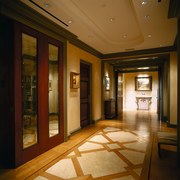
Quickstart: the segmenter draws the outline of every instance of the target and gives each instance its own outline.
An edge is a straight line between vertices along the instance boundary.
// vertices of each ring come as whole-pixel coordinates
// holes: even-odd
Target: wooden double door
[[[15,43],[14,48],[15,48],[14,73],[14,104],[15,110],[14,117],[15,121],[14,125],[15,139],[15,166],[18,166],[37,156],[64,141],[63,109],[63,46],[60,42],[41,33],[15,21],[14,26],[15,33],[14,36]]]

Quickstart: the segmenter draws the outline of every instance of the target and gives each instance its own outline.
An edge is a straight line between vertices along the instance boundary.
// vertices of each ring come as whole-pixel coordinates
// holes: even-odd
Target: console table
[[[136,97],[137,109],[138,110],[149,110],[150,108],[150,104],[152,103],[151,99],[153,98],[151,97],[147,97],[141,96],[143,97]]]

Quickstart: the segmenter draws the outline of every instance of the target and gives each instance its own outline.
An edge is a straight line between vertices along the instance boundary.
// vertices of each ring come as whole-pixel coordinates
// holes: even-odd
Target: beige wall
[[[176,125],[177,123],[177,52],[171,52],[170,55],[170,124],[172,124]]]
[[[148,96],[152,97],[152,102],[150,106],[150,110],[153,111],[157,111],[157,98],[158,80],[158,72],[139,72],[137,73],[127,73],[123,74],[123,106],[124,110],[136,110],[137,108],[136,100],[136,96]],[[138,76],[152,76],[152,91],[135,91],[135,77]]]
[[[82,60],[88,62],[92,64],[92,120],[97,120],[101,118],[102,117],[101,110],[101,63],[100,59],[96,57],[69,43],[67,43],[67,129],[68,135],[77,130],[80,129],[80,89],[70,89],[70,72],[75,72],[80,73],[80,60]]]

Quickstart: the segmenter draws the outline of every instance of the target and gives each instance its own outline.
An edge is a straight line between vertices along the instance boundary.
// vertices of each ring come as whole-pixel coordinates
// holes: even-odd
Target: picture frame
[[[110,78],[107,76],[105,76],[105,87],[106,91],[110,91]]]
[[[78,89],[80,86],[80,74],[79,73],[71,72],[70,73],[70,88],[74,89]]]
[[[49,91],[52,91],[52,80],[49,80]]]
[[[149,77],[135,77],[135,91],[152,91],[152,76],[147,76]]]

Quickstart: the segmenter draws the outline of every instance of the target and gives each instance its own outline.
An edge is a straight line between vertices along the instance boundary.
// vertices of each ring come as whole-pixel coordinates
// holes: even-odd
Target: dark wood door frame
[[[88,114],[89,120],[89,124],[90,124],[94,123],[92,121],[92,64],[87,62],[83,60],[80,60],[80,66],[83,65],[88,66],[89,70],[89,96],[88,100],[89,106],[89,110]],[[80,103],[81,101],[81,95],[80,97]],[[81,110],[81,105],[80,107],[80,112]],[[81,122],[81,118],[80,116],[80,120]],[[81,92],[81,89],[80,90]]]
[[[15,74],[14,78],[16,83],[15,92],[16,96],[15,97],[15,143],[16,152],[15,157],[15,165],[16,167],[34,158],[39,155],[64,141],[64,136],[63,107],[63,47],[60,41],[56,40],[45,35],[37,31],[15,21],[15,42],[21,42],[21,34],[22,32],[35,37],[38,38],[38,66],[38,71],[37,69],[38,77],[38,130],[39,134],[38,139],[38,143],[25,149],[22,148],[22,106],[21,101],[22,97],[21,82],[21,56],[22,58],[21,49],[21,43],[15,44]],[[60,133],[50,138],[49,139],[48,132],[48,77],[48,43],[55,45],[59,48],[59,73],[60,77],[59,84],[59,99],[60,104],[59,108],[60,116],[60,122],[59,129]]]

